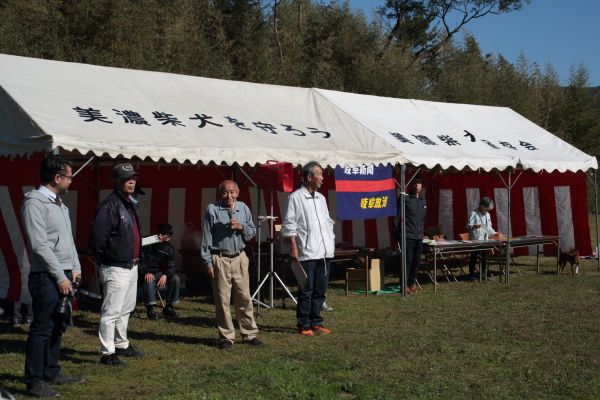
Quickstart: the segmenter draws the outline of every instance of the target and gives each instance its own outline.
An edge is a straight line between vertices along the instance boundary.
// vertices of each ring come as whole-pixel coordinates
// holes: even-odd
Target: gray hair
[[[307,182],[308,175],[309,176],[313,176],[315,173],[315,168],[317,167],[321,168],[320,164],[316,161],[311,161],[309,162],[303,166],[302,172],[303,182]]]
[[[225,185],[229,183],[233,183],[235,189],[239,190],[239,186],[238,185],[235,181],[229,180],[223,180],[219,185],[218,189],[218,193],[223,193],[225,189]]]

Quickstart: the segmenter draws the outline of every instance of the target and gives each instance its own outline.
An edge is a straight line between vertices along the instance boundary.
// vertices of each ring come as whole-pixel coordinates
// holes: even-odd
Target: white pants
[[[102,265],[99,270],[100,274],[100,280],[103,286],[103,299],[99,329],[99,336],[101,344],[101,355],[109,355],[115,353],[115,348],[126,349],[129,345],[127,338],[127,331],[129,316],[134,311],[136,303],[138,272],[138,266],[136,265],[131,269]]]

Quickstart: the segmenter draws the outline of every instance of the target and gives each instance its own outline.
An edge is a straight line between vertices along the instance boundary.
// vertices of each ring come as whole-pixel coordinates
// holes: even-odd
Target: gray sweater
[[[75,245],[73,239],[68,209],[64,204],[58,205],[50,200],[47,196],[38,190],[32,190],[26,194],[21,211],[21,219],[25,232],[30,258],[31,272],[49,272],[58,284],[67,279],[64,270],[70,270],[81,273],[81,269]]]

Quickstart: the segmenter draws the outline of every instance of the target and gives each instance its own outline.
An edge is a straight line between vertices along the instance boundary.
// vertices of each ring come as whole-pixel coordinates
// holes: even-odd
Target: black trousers
[[[417,275],[420,267],[422,248],[423,241],[414,239],[406,239],[406,261],[408,273],[407,278],[407,284],[412,285],[416,284],[417,280]]]
[[[480,251],[482,252],[471,252],[469,260],[469,272],[472,276],[476,274],[476,266],[480,256],[481,258],[481,264],[482,272],[487,272],[487,257],[486,252]]]
[[[30,273],[28,285],[32,299],[33,313],[33,321],[30,326],[26,346],[25,371],[25,382],[28,386],[37,381],[50,381],[60,373],[59,359],[61,342],[63,333],[66,328],[66,324],[64,316],[58,313],[58,306],[61,297],[55,281],[48,272],[42,273]],[[66,278],[71,279],[70,271]]]

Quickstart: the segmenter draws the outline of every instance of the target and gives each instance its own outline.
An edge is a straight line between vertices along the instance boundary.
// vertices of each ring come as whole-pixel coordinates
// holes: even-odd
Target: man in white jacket
[[[297,260],[301,265],[306,275],[306,282],[299,290],[297,309],[296,311],[298,332],[305,336],[313,336],[315,332],[322,334],[328,334],[332,332],[323,326],[321,311],[325,298],[330,260],[334,255],[334,239],[333,226],[334,222],[330,217],[325,197],[317,191],[323,183],[323,170],[316,161],[312,161],[303,166],[303,185],[289,196],[288,207],[282,229],[282,235],[288,239],[290,244],[290,256],[293,262]]]

